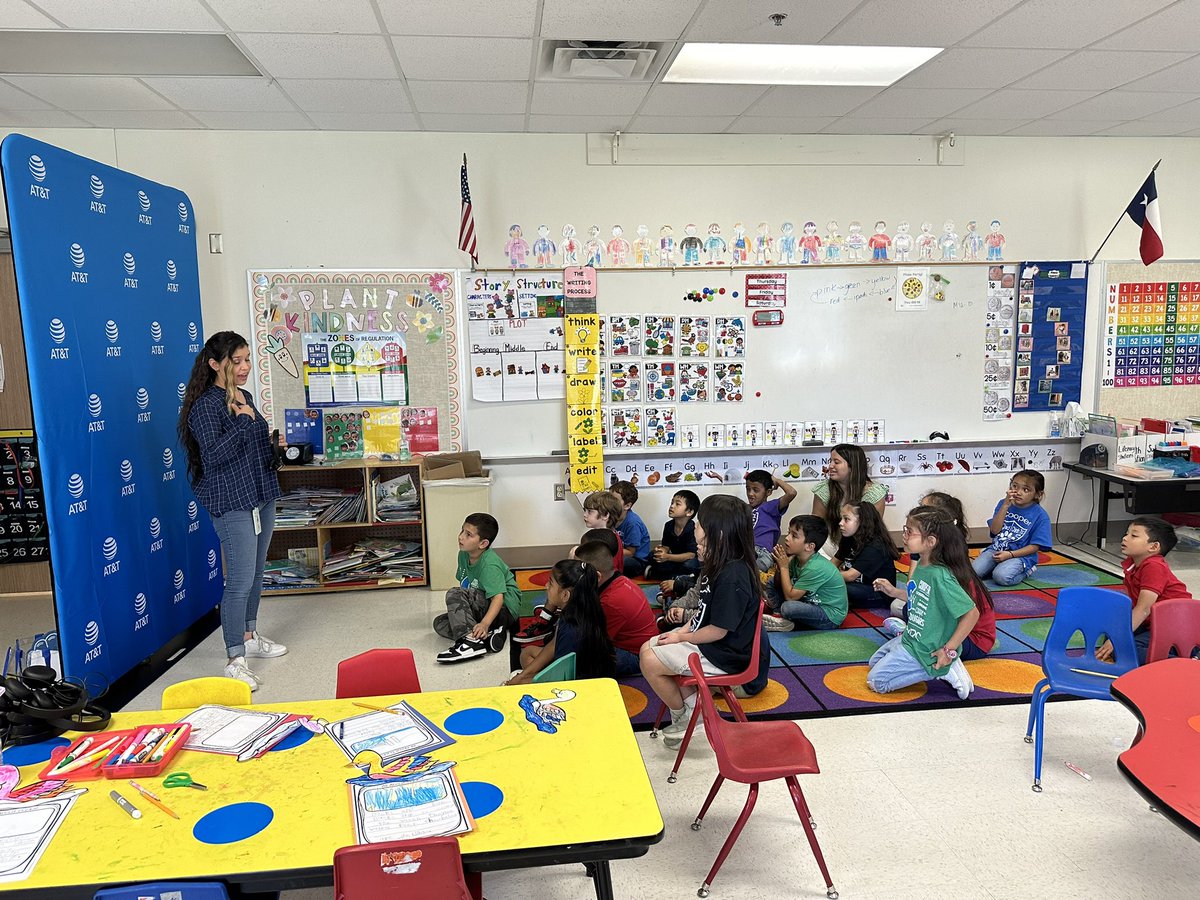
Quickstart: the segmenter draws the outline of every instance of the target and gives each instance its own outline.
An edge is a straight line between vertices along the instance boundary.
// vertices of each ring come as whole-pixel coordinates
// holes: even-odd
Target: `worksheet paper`
[[[352,762],[358,753],[368,749],[378,753],[385,767],[404,756],[416,756],[453,744],[454,740],[415,710],[405,701],[391,707],[396,713],[372,712],[332,723],[325,731]]]
[[[51,798],[29,801],[24,803],[0,801],[0,882],[22,881],[28,877],[48,846],[76,800],[87,789],[80,789],[63,793]]]
[[[474,823],[454,773],[451,769],[435,774],[396,779],[378,779],[367,776],[350,780],[357,842],[361,844],[453,835],[473,830]]]
[[[269,731],[288,717],[287,713],[255,711],[205,704],[179,721],[191,725],[192,729],[184,749],[238,756]]]

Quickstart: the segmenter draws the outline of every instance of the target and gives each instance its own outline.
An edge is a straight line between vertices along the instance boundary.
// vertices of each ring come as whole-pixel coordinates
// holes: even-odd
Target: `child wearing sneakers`
[[[1039,550],[1050,550],[1053,542],[1049,517],[1040,504],[1044,491],[1044,476],[1037,471],[1026,469],[1013,475],[1006,495],[996,506],[993,516],[989,522],[989,533],[993,539],[992,544],[981,552],[972,565],[980,578],[990,577],[997,585],[1008,586],[1017,584],[1032,574],[1036,567]]]
[[[622,540],[624,557],[623,574],[630,577],[640,577],[644,575],[650,559],[650,535],[645,523],[633,508],[640,494],[637,489],[630,481],[617,481],[610,489],[622,502],[623,513],[616,525],[616,529]]]
[[[553,625],[560,610],[548,597],[545,603],[534,608],[532,620],[524,627],[515,633],[513,639],[515,644],[524,645],[530,644],[541,645],[547,637],[553,633]],[[569,551],[569,558],[578,558],[578,552],[582,546],[590,542],[599,542],[607,549],[611,558],[609,572],[613,571],[620,560],[620,540],[618,535],[609,528],[592,528],[583,534],[579,543]],[[514,667],[519,667],[519,663],[514,660]]]
[[[848,595],[845,581],[834,564],[818,552],[830,535],[823,519],[813,515],[797,515],[790,520],[788,533],[772,554],[776,565],[763,591],[769,608],[764,614],[764,626],[769,631],[789,631],[793,628],[827,630],[839,628],[848,613]]]
[[[675,493],[668,510],[669,519],[664,527],[662,541],[652,552],[653,561],[647,573],[648,578],[662,581],[683,575],[698,573],[700,566],[696,553],[693,519],[700,504],[699,498],[693,491],[684,489]]]
[[[1121,563],[1124,574],[1124,587],[1133,604],[1132,621],[1139,665],[1145,664],[1149,645],[1153,605],[1160,600],[1193,599],[1188,589],[1172,571],[1164,557],[1177,544],[1177,537],[1173,526],[1163,519],[1152,516],[1138,516],[1131,521],[1121,542],[1121,552],[1125,558]],[[1097,651],[1097,659],[1107,661],[1113,658],[1112,642],[1106,641]]]
[[[965,546],[957,525],[942,510],[926,507],[917,507],[910,511],[902,531],[905,549],[911,554],[920,554],[920,560],[913,565],[908,584],[910,616],[902,634],[887,640],[869,660],[867,687],[878,693],[887,693],[930,679],[944,679],[954,688],[960,699],[966,699],[975,687],[959,656],[961,646],[979,619],[979,610],[954,573],[954,568],[967,565]],[[881,587],[885,579],[880,579],[875,586]]]
[[[767,571],[773,563],[773,551],[780,539],[782,518],[797,494],[796,488],[764,469],[750,471],[745,478],[745,487],[747,503],[751,508],[757,559],[760,571]],[[768,499],[777,487],[782,490],[782,495],[774,499]]]
[[[445,598],[447,612],[436,617],[433,624],[436,633],[455,642],[451,647],[436,656],[438,663],[456,663],[502,649],[507,632],[516,624],[521,596],[513,573],[491,546],[498,533],[498,523],[494,517],[486,513],[474,513],[466,517],[458,537],[459,552],[456,577],[461,584],[447,591]]]

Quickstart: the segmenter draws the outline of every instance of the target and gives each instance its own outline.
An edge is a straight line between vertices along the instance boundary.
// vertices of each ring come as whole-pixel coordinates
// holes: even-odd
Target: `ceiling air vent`
[[[662,45],[633,41],[593,41],[571,40],[553,43],[546,74],[555,78],[570,79],[636,81],[645,79]]]

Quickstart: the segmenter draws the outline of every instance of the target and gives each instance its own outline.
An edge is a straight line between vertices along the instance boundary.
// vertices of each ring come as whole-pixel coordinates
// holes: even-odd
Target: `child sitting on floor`
[[[745,477],[745,487],[747,502],[751,509],[757,559],[760,571],[767,571],[772,565],[774,548],[779,543],[782,518],[797,494],[796,488],[764,469],[750,471]],[[777,487],[782,490],[782,495],[774,499],[768,499]]]
[[[848,612],[848,600],[845,582],[834,564],[819,553],[829,534],[824,520],[814,515],[797,515],[790,520],[788,534],[774,550],[775,565],[773,575],[766,583],[764,592],[768,607],[763,619],[767,631],[789,631],[795,628],[825,630],[840,627]]]
[[[974,562],[974,569],[981,578],[991,577],[997,585],[1008,586],[1017,584],[1035,572],[1039,550],[1050,550],[1053,542],[1049,517],[1040,504],[1044,491],[1044,476],[1037,471],[1026,469],[1013,475],[1006,495],[997,505],[989,524],[989,533],[993,539],[992,544],[981,552]]]
[[[669,519],[664,527],[661,545],[654,548],[652,555],[653,560],[647,572],[647,577],[661,582],[681,575],[699,573],[700,564],[697,558],[693,519],[700,505],[699,497],[692,491],[684,489],[675,493],[668,510]]]
[[[583,502],[583,520],[588,529],[609,529],[616,536],[617,546],[615,563],[620,566],[624,560],[623,546],[620,535],[617,531],[617,526],[624,513],[624,506],[620,497],[611,491],[597,491],[588,495]]]
[[[1152,516],[1138,516],[1131,521],[1121,542],[1122,562],[1124,588],[1133,604],[1132,623],[1139,665],[1146,663],[1150,637],[1153,606],[1158,600],[1193,599],[1188,589],[1172,571],[1164,557],[1176,546],[1177,538],[1174,527],[1163,519]],[[1107,640],[1096,652],[1097,660],[1106,661],[1113,659],[1113,645]]]
[[[630,577],[643,577],[650,559],[650,539],[649,532],[643,520],[632,508],[640,496],[637,489],[630,481],[618,481],[612,485],[611,490],[622,502],[623,513],[616,525],[616,529],[622,540],[624,557],[622,573]]]
[[[874,504],[859,501],[842,505],[841,528],[841,539],[833,561],[845,582],[850,606],[862,607],[884,605],[888,602],[887,596],[875,589],[874,583],[878,578],[894,584],[896,577],[895,563],[899,555]]]
[[[553,623],[560,610],[547,599],[546,603],[534,607],[532,620],[524,627],[515,633],[513,637],[514,643],[523,645],[532,644],[541,645],[553,631]],[[592,542],[599,542],[608,550],[611,558],[610,573],[620,558],[620,540],[618,535],[609,528],[591,528],[582,535],[580,541],[569,553],[569,558],[579,558],[578,551],[585,544]],[[616,501],[615,495],[611,498]]]

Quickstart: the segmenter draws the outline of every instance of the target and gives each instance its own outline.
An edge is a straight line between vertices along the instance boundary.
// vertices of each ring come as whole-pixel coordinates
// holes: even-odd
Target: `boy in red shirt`
[[[1132,623],[1139,664],[1145,664],[1150,638],[1150,618],[1153,606],[1158,600],[1193,599],[1187,588],[1171,570],[1164,557],[1178,542],[1173,526],[1161,518],[1150,516],[1140,516],[1131,521],[1121,542],[1121,552],[1126,557],[1122,562],[1125,589],[1133,604]],[[1113,650],[1111,642],[1106,641],[1096,652],[1097,659],[1104,661],[1112,660]]]
[[[592,541],[580,545],[575,557],[597,568],[600,585],[600,601],[604,611],[607,631],[616,651],[617,677],[640,674],[639,651],[644,643],[659,634],[654,614],[643,590],[629,578],[619,573],[614,573],[613,558],[609,548],[602,541]]]

